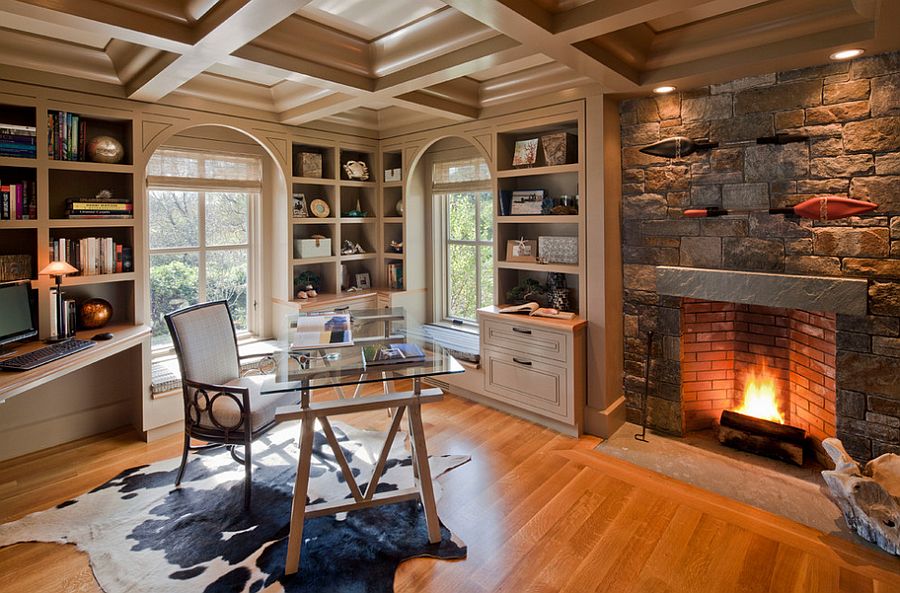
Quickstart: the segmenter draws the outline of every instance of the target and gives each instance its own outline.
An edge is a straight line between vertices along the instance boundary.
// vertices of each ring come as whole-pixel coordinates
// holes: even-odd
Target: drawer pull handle
[[[335,307],[334,310],[336,312],[341,311],[345,311],[349,309],[349,305],[344,305],[346,306],[339,307]]]
[[[523,334],[531,335],[532,331],[528,329],[523,329],[515,327],[514,328],[513,326],[512,331]]]
[[[516,363],[527,366],[532,366],[532,362],[530,361],[524,361],[514,357],[513,360]]]

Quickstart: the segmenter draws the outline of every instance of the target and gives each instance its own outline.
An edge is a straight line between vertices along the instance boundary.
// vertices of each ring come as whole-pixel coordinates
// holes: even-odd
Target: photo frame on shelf
[[[510,215],[540,215],[543,211],[543,204],[545,193],[543,189],[537,190],[517,190],[512,192],[510,206]]]
[[[527,240],[523,238],[516,240],[507,240],[506,261],[511,262],[520,262],[535,263],[539,260],[537,259],[538,251],[537,241],[533,240]]]
[[[371,289],[371,284],[370,275],[367,271],[363,273],[358,273],[355,275],[356,281],[356,287],[359,289]]]
[[[539,138],[531,138],[533,139],[520,140],[516,141],[514,147],[514,152],[512,162],[512,166],[517,168],[526,167],[531,167],[537,165],[538,148]]]
[[[309,212],[306,197],[304,193],[293,193],[293,206],[292,213],[294,218],[305,218],[309,217]]]

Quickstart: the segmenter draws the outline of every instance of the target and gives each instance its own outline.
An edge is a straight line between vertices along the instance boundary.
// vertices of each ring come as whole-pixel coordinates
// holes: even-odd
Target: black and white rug
[[[305,521],[300,573],[287,577],[283,575],[293,483],[296,470],[298,425],[291,423],[279,427],[254,445],[253,501],[250,513],[243,512],[243,470],[223,448],[191,455],[181,489],[173,486],[180,459],[173,459],[131,469],[77,499],[0,526],[0,546],[36,541],[74,544],[88,554],[95,577],[106,593],[220,593],[257,592],[273,584],[271,591],[366,593],[393,591],[394,570],[405,559],[424,556],[447,559],[465,558],[467,548],[442,525],[442,542],[429,544],[422,510],[416,501],[389,505]],[[384,441],[385,433],[355,429],[345,424],[332,424],[361,490],[365,488]],[[331,501],[351,497],[322,433],[317,431],[309,491],[309,502]],[[402,436],[397,436],[377,492],[413,487],[411,461]],[[431,456],[432,476],[438,476],[470,460],[468,456]]]

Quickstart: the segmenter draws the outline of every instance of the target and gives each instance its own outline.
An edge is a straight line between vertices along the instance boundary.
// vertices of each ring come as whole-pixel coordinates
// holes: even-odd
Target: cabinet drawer
[[[567,368],[550,364],[523,354],[513,354],[486,349],[483,354],[482,364],[485,370],[485,390],[499,399],[540,414],[572,422],[572,407],[569,401]]]
[[[527,324],[506,323],[491,319],[485,319],[481,338],[484,345],[490,347],[508,349],[542,358],[563,362],[567,361],[566,344],[566,334],[550,331]]]

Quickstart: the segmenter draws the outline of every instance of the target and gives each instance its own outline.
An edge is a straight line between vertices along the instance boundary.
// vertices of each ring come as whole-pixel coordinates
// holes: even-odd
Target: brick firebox
[[[791,309],[683,298],[681,310],[681,338],[682,402],[686,430],[697,430],[710,427],[724,409],[732,409],[741,403],[748,377],[765,369],[775,383],[778,406],[787,424],[805,429],[816,444],[836,434],[836,383],[835,379],[836,345],[836,317],[834,313],[820,313]]]

